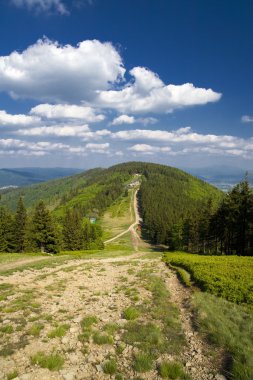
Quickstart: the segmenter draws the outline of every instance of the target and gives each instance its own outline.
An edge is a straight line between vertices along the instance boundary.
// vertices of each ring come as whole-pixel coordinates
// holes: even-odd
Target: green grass
[[[0,327],[0,332],[1,332],[5,334],[9,334],[13,333],[14,330],[12,325],[5,325]]]
[[[113,338],[112,336],[105,333],[101,333],[97,331],[93,335],[93,341],[95,344],[102,345],[109,344],[109,345],[113,344]]]
[[[130,310],[130,319],[124,327],[124,332],[122,336],[122,341],[126,344],[134,346],[141,351],[141,356],[136,358],[135,363],[135,367],[141,367],[142,359],[144,363],[142,367],[145,367],[145,357],[149,363],[152,358],[152,362],[163,354],[180,354],[185,341],[180,322],[178,310],[169,300],[170,296],[165,283],[160,277],[153,275],[151,269],[147,268],[137,273],[139,285],[147,289],[151,294],[151,299],[145,300],[139,305],[137,310],[141,315],[145,316],[145,320],[133,320],[137,315]]]
[[[117,363],[115,359],[111,359],[106,361],[105,361],[102,367],[103,367],[103,372],[106,374],[112,375],[116,373],[117,371]]]
[[[146,353],[141,353],[143,352],[139,353],[134,356],[133,369],[137,372],[141,372],[141,373],[150,371],[153,367],[153,359],[151,355]]]
[[[89,315],[91,316],[87,316],[83,318],[81,322],[81,326],[83,331],[87,331],[87,330],[91,329],[92,326],[98,322],[98,320],[96,316],[95,316]]]
[[[187,287],[191,287],[192,285],[191,281],[191,277],[189,273],[184,269],[176,266],[174,266],[170,264],[170,267],[175,270],[179,279],[182,283],[183,285]]]
[[[140,315],[140,311],[135,308],[131,306],[129,307],[123,311],[122,316],[124,319],[129,320],[133,320],[137,319]]]
[[[117,373],[115,376],[115,380],[124,380],[124,378],[122,374]]]
[[[190,376],[184,372],[182,365],[180,363],[173,361],[164,361],[160,363],[158,370],[159,374],[163,379],[167,379],[174,380],[181,379],[183,380],[190,379]]]
[[[39,336],[41,331],[43,330],[44,326],[44,325],[40,323],[37,323],[33,325],[28,329],[28,334],[31,335],[38,337]]]
[[[9,296],[14,294],[15,293],[14,290],[14,285],[6,283],[2,283],[1,285],[0,283],[0,301],[6,301]]]
[[[91,331],[86,331],[81,334],[79,334],[78,339],[80,342],[85,343],[89,342],[89,340],[91,335]]]
[[[18,372],[16,371],[14,371],[7,374],[7,380],[12,380],[16,378],[17,376],[18,378]]]
[[[30,258],[35,257],[41,256],[43,259],[43,255],[39,255],[34,253],[0,253],[0,266],[14,262],[18,262],[22,264],[22,261],[25,260],[30,257]]]
[[[125,332],[123,335],[123,341],[128,344],[133,345],[147,352],[155,353],[159,356],[159,353],[164,351],[166,344],[166,340],[159,326],[153,323],[149,322],[145,323],[144,322],[130,321],[125,327]]]
[[[110,335],[113,335],[118,331],[119,327],[116,323],[108,323],[103,326],[103,331],[104,331]]]
[[[132,202],[133,190],[129,190],[127,196],[123,196],[119,197],[106,211],[102,217],[100,223],[102,228],[104,232],[103,238],[106,240],[111,238],[126,230],[133,221],[133,214],[129,213],[130,206]]]
[[[70,325],[68,324],[64,324],[57,326],[57,327],[48,333],[48,338],[52,339],[53,338],[59,337],[59,338],[64,336],[70,327]]]
[[[206,293],[199,292],[194,295],[194,306],[196,318],[196,324],[203,335],[211,343],[222,348],[227,352],[227,356],[231,358],[228,364],[227,370],[235,380],[253,380],[253,317],[252,310],[245,307],[240,306]]]
[[[31,358],[31,364],[40,366],[40,367],[49,369],[51,371],[56,371],[60,370],[63,366],[64,362],[64,358],[58,354],[56,354],[46,355],[46,354],[42,352],[38,352],[33,356]]]
[[[9,276],[16,272],[22,272],[25,270],[32,270],[39,271],[45,268],[55,268],[60,265],[67,264],[69,261],[78,259],[87,260],[92,259],[109,258],[125,256],[131,255],[133,253],[130,232],[118,240],[107,245],[103,251],[97,249],[93,250],[71,251],[62,251],[57,254],[52,256],[48,258],[48,255],[44,255],[47,257],[41,257],[41,260],[28,263],[24,264],[23,265],[21,261],[17,260],[16,254],[10,253],[4,255],[6,261],[6,256],[14,255],[12,262],[16,262],[17,266],[9,269],[0,269],[1,276]],[[38,275],[38,279],[43,279],[51,274]],[[38,254],[28,254],[26,253],[23,255],[33,257],[38,257]],[[13,294],[12,291],[9,295]]]
[[[121,355],[126,347],[126,344],[123,342],[119,342],[121,343],[118,343],[115,349],[115,351],[117,355]]]
[[[19,311],[29,311],[38,312],[40,308],[40,304],[33,300],[36,298],[35,293],[32,289],[31,290],[23,291],[21,296],[18,297],[5,306],[2,311],[5,313],[11,313]]]
[[[162,333],[166,342],[165,344],[162,344],[160,349],[166,349],[167,352],[175,354],[179,353],[185,343],[185,339],[182,330],[181,324],[179,318],[179,314],[178,310],[175,305],[170,302],[170,295],[163,280],[155,275],[149,274],[150,270],[148,269],[138,273],[138,275],[144,283],[146,289],[152,293],[152,302],[147,304],[145,307],[146,313],[149,313],[153,320],[159,320],[161,324],[162,328]]]

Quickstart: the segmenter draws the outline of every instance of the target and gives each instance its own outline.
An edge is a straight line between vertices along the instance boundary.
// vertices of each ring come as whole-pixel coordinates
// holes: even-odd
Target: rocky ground
[[[40,380],[61,379],[69,380],[80,379],[158,379],[165,378],[203,380],[224,379],[219,373],[217,355],[204,343],[192,327],[190,310],[187,305],[190,295],[179,283],[174,273],[162,263],[160,257],[154,258],[139,252],[127,257],[70,261],[54,268],[30,269],[0,277],[1,300],[0,305],[1,326],[0,331],[0,379]],[[174,375],[167,374],[174,371]]]

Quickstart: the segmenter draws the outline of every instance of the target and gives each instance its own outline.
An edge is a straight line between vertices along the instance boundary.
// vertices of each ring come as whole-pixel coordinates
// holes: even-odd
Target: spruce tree
[[[70,210],[68,209],[65,216],[63,223],[63,236],[64,248],[68,250],[78,250],[82,249],[83,245],[83,240],[82,219],[80,214],[76,209]]]
[[[15,215],[14,228],[14,238],[15,250],[18,252],[24,252],[25,242],[26,227],[27,217],[26,209],[25,208],[22,197],[20,197],[17,206],[17,210]]]
[[[38,249],[42,252],[56,253],[59,251],[59,247],[56,229],[49,211],[46,208],[43,201],[40,201],[36,207],[31,221],[31,233],[30,238],[37,249]]]
[[[0,207],[0,252],[11,252],[14,250],[13,241],[13,219],[11,214],[8,209],[4,207]]]

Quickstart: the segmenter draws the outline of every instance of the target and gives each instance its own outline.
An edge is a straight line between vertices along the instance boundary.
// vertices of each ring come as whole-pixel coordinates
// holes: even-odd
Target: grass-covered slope
[[[2,195],[1,203],[7,206],[12,209],[15,209],[18,200],[20,196],[22,196],[26,207],[29,208],[33,207],[39,200],[42,200],[52,209],[56,207],[65,199],[74,197],[83,187],[87,186],[94,176],[96,176],[100,173],[101,169],[88,170],[89,171],[72,176],[54,180],[14,190]]]
[[[15,210],[19,197],[22,196],[25,205],[29,210],[37,204],[39,200],[43,200],[49,209],[54,210],[54,214],[60,218],[63,216],[68,208],[77,208],[84,215],[87,213],[99,213],[112,204],[112,202],[124,193],[127,181],[131,180],[131,174],[115,170],[96,168],[76,175],[39,184],[10,191],[2,195],[1,204]]]

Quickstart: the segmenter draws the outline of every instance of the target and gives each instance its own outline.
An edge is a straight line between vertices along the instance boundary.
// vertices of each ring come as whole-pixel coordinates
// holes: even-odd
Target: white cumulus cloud
[[[56,125],[54,126],[46,126],[38,127],[27,129],[20,129],[15,132],[19,135],[28,136],[50,136],[67,137],[76,136],[85,137],[90,131],[89,127],[86,125],[81,126],[77,125]]]
[[[30,114],[35,115],[49,119],[81,119],[85,122],[90,123],[103,121],[106,117],[102,114],[97,114],[93,108],[87,106],[83,106],[63,104],[58,104],[54,105],[50,104],[39,104],[31,109]]]
[[[122,58],[117,50],[110,42],[104,43],[97,40],[87,40],[80,42],[77,46],[65,45],[44,38],[21,52],[14,51],[9,55],[0,57],[0,91],[6,92],[14,98],[30,98],[59,105],[58,107],[48,104],[34,107],[34,112],[41,112],[45,114],[83,114],[85,110],[70,108],[75,106],[79,108],[81,103],[88,105],[92,108],[109,109],[115,110],[122,114],[112,122],[118,125],[125,123],[131,124],[134,120],[145,125],[154,123],[155,119],[144,117],[137,119],[127,114],[170,113],[176,109],[215,102],[220,99],[221,94],[210,89],[196,87],[191,83],[185,83],[180,85],[166,84],[152,71],[143,67],[134,67],[130,72],[133,78],[127,84],[124,76],[126,71],[124,67]],[[69,109],[63,107],[65,103],[71,104]],[[102,114],[96,116],[102,118]]]
[[[99,144],[95,143],[89,143],[87,144],[86,144],[85,148],[91,152],[91,153],[108,154],[110,153],[109,149],[110,145],[109,143],[103,143]]]
[[[136,118],[136,117],[123,114],[113,119],[113,120],[111,123],[111,125],[116,126],[114,125],[129,124],[139,123],[145,125],[154,124],[158,121],[156,118],[152,117],[146,117],[140,118],[142,117]]]
[[[38,41],[20,53],[15,51],[7,56],[0,56],[0,91],[6,91],[14,98],[29,98],[58,103],[64,102],[75,103],[93,98],[96,91],[105,90],[109,89],[112,84],[116,82],[124,76],[125,70],[123,67],[121,57],[111,43],[102,43],[97,40],[88,40],[81,42],[76,46],[64,45],[45,39]]]
[[[102,138],[111,136],[111,131],[105,129],[101,129],[96,131],[92,131],[87,124],[83,125],[65,124],[61,124],[55,125],[42,126],[31,128],[24,128],[16,130],[15,133],[20,136],[46,136],[51,137],[49,136],[64,137],[81,137],[83,141],[92,140],[92,139],[97,140],[104,139]]]
[[[4,110],[0,110],[0,126],[28,126],[37,124],[40,122],[40,118],[35,116],[29,116],[22,114],[18,114],[12,115],[14,114],[9,114],[5,111]]]
[[[133,116],[129,116],[124,114],[119,116],[115,118],[114,118],[111,124],[112,125],[130,124],[136,123],[135,122],[135,118]]]
[[[167,153],[171,152],[171,148],[169,147],[156,146],[152,146],[147,144],[137,144],[135,145],[130,147],[129,150],[140,153],[146,154],[163,153]]]
[[[127,112],[136,113],[145,113],[149,112],[158,113],[169,113],[176,109],[189,106],[200,105],[206,104],[210,102],[216,102],[221,98],[221,94],[213,91],[212,89],[198,88],[191,83],[187,83],[180,85],[172,85],[174,84],[165,85],[159,77],[154,73],[146,68],[140,67],[135,67],[130,72],[134,79],[134,81],[127,84],[123,89],[117,90],[104,90],[100,91],[97,97],[97,104],[102,107],[115,109],[123,113]]]

